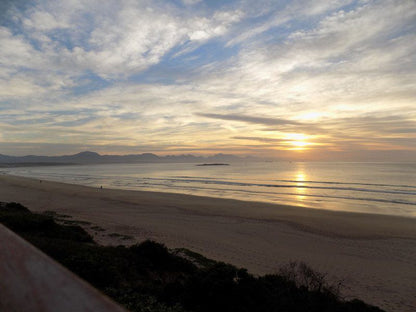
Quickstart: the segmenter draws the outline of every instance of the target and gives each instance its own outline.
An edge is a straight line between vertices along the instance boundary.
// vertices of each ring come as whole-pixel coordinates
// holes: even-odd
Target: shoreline
[[[230,217],[256,220],[262,222],[281,222],[303,231],[326,236],[332,236],[341,238],[364,239],[407,238],[416,240],[416,217],[359,212],[341,211],[283,204],[253,201],[177,193],[105,188],[101,189],[96,187],[46,180],[41,180],[33,178],[2,174],[0,178],[0,183],[6,182],[21,187],[26,187],[41,191],[57,191],[62,192],[66,195],[77,195],[91,197],[118,202],[122,204],[134,204],[139,201],[152,206],[157,204],[198,215],[204,215],[218,217]],[[369,222],[372,226],[371,229],[366,228]],[[181,205],[170,205],[179,201]]]
[[[66,166],[56,168],[38,167],[31,169],[19,168],[0,171],[5,174],[72,184],[113,189],[173,193],[232,199],[308,208],[359,213],[390,215],[416,218],[415,186],[406,165],[394,163],[387,165],[388,169],[383,169],[384,165],[372,163],[340,163],[335,165],[330,163],[269,164],[252,162],[243,166],[237,163],[225,171],[217,168],[199,169],[191,164],[173,164],[169,163],[155,164],[129,164],[122,163],[111,165],[105,164]],[[385,170],[396,172],[391,178]]]
[[[108,231],[131,236],[136,240],[152,239],[165,244],[169,247],[182,247],[191,249],[213,259],[244,267],[254,274],[273,273],[281,265],[293,260],[305,261],[319,271],[326,272],[335,279],[344,279],[350,289],[343,292],[348,297],[356,297],[390,311],[411,311],[416,305],[412,290],[416,288],[416,218],[324,210],[301,207],[179,194],[111,189],[103,189],[71,184],[26,178],[2,174],[0,178],[0,201],[7,202],[13,201],[21,203],[34,211],[50,210],[62,214],[71,215],[74,219],[87,221]],[[111,244],[118,241],[102,235],[98,243]]]

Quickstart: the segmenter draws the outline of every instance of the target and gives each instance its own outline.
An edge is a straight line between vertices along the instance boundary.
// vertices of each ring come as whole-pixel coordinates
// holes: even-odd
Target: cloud
[[[9,69],[8,73],[9,75],[11,70],[16,70],[22,67],[37,66],[40,61],[37,51],[26,41],[22,35],[14,35],[8,28],[4,27],[0,27],[0,41],[2,44],[2,48],[0,54],[0,62],[2,70]],[[30,63],[31,60],[34,63]]]
[[[70,24],[64,20],[61,20],[51,14],[51,13],[43,11],[34,11],[29,18],[23,20],[23,24],[25,28],[31,28],[35,29],[39,31],[46,32],[57,29],[61,29],[70,28]]]
[[[276,118],[259,117],[240,115],[235,115],[231,114],[227,115],[208,113],[197,113],[198,117],[199,116],[215,119],[223,120],[238,121],[250,123],[270,126],[287,125],[300,125],[300,123],[295,121]]]
[[[297,1],[281,2],[269,0],[251,1],[182,3],[165,1],[77,1],[54,1],[40,0],[24,6],[9,6],[0,28],[0,130],[2,142],[32,142],[66,144],[85,142],[94,146],[115,144],[152,146],[155,150],[166,148],[225,151],[228,145],[237,150],[270,150],[290,133],[308,135],[315,149],[357,150],[361,148],[414,150],[416,81],[416,65],[413,58],[416,53],[416,4],[413,0],[345,1]]]
[[[242,140],[251,140],[266,143],[282,143],[286,141],[287,140],[273,138],[263,137],[253,137],[239,136],[235,136],[231,138],[233,139]]]
[[[332,12],[337,9],[344,7],[350,4],[353,0],[337,1],[331,1],[321,0],[312,2],[305,0],[300,0],[281,3],[287,4],[276,8],[276,3],[273,1],[269,1],[258,1],[253,5],[253,1],[245,1],[246,9],[252,17],[266,16],[261,21],[254,26],[250,24],[236,36],[227,42],[227,46],[231,46],[243,43],[253,38],[258,37],[269,30],[284,27],[283,32],[291,32],[290,28],[293,27],[294,21],[297,22],[303,21],[312,17],[320,15],[327,12]]]
[[[104,3],[99,1],[87,1],[83,2],[73,1],[60,4],[48,1],[42,1],[27,12],[21,17],[23,30],[39,47],[46,57],[53,61],[52,65],[67,71],[84,71],[89,70],[106,79],[128,76],[146,69],[150,66],[156,64],[174,47],[189,44],[197,45],[224,34],[233,23],[238,22],[240,13],[235,11],[204,13],[197,15],[182,10],[166,3],[161,5],[147,1],[108,1]]]

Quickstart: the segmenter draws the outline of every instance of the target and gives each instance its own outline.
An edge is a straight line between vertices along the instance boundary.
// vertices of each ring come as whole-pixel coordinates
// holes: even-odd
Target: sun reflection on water
[[[303,201],[305,200],[305,196],[307,193],[307,188],[303,187],[306,185],[305,182],[307,180],[307,176],[303,169],[303,167],[300,167],[297,172],[295,176],[296,185],[295,192],[297,193],[296,198],[299,201]]]

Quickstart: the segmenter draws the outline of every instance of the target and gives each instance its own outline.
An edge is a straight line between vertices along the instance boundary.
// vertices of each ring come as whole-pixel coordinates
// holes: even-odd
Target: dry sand
[[[279,205],[176,194],[103,189],[16,177],[0,175],[0,201],[6,202],[15,201],[23,204],[33,211],[51,210],[61,214],[67,214],[78,220],[90,221],[92,225],[83,225],[88,230],[96,235],[96,240],[102,244],[121,243],[131,243],[145,239],[151,239],[164,243],[169,247],[185,247],[211,258],[247,268],[254,274],[274,273],[281,265],[293,260],[304,261],[319,271],[327,272],[329,277],[334,280],[342,279],[347,287],[343,292],[346,298],[356,297],[389,311],[416,311],[416,219],[379,215],[338,212]],[[124,240],[109,236],[112,232],[133,236],[135,240]],[[90,226],[101,226],[105,231],[93,231]]]

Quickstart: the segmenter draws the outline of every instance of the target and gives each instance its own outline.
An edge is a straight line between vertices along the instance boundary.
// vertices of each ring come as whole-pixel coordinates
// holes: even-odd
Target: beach
[[[151,239],[165,244],[170,248],[188,248],[207,257],[244,267],[254,274],[275,273],[280,266],[292,261],[304,261],[319,271],[326,272],[331,280],[342,280],[346,287],[342,293],[348,298],[356,297],[389,311],[416,311],[416,298],[414,291],[416,287],[416,218],[312,209],[300,207],[178,194],[97,188],[4,175],[0,175],[0,202],[19,202],[34,211],[51,211],[71,216],[75,220],[87,221],[83,226],[93,235],[92,226],[104,228],[106,233],[97,232],[95,239],[100,244],[129,244],[146,239]],[[104,234],[116,233],[133,237],[130,241]]]

